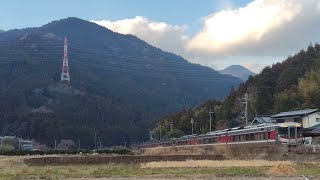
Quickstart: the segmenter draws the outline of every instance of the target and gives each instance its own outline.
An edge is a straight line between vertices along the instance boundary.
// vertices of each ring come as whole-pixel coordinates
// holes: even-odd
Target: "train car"
[[[196,135],[185,135],[187,136],[183,136],[179,138],[174,139],[174,145],[178,147],[179,146],[184,146],[195,145],[196,137]]]
[[[268,143],[276,143],[276,142],[290,146],[295,146],[303,144],[303,138],[301,132],[301,123],[286,122],[288,123],[270,124],[260,124],[255,126],[237,127],[223,130],[219,131],[210,132],[206,134],[196,135],[188,135],[178,138],[171,140],[159,142],[148,145],[143,146],[144,148],[161,147],[169,147],[173,146],[177,147],[194,146],[206,146],[210,145],[233,144],[237,144]]]
[[[136,146],[143,149],[144,148],[149,148],[164,147],[172,147],[173,145],[173,140],[168,140],[164,141],[156,141],[148,142],[141,144],[138,146]]]

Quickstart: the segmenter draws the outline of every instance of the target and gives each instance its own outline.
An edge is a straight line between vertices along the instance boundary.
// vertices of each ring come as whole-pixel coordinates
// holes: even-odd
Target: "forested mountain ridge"
[[[207,67],[190,63],[181,57],[174,54],[162,51],[131,35],[124,35],[116,33],[96,24],[76,18],[69,18],[53,22],[38,28],[29,28],[18,30],[11,30],[0,34],[0,132],[4,135],[14,135],[25,138],[33,138],[41,143],[53,146],[55,140],[65,139],[80,140],[82,147],[94,147],[94,134],[97,133],[97,141],[101,140],[103,145],[115,145],[145,140],[153,123],[164,115],[175,112],[184,107],[193,107],[210,98],[222,99],[232,86],[237,87],[241,81],[229,75],[223,75]],[[71,86],[59,83],[63,54],[63,40],[65,36],[69,39],[68,53],[71,81]]]
[[[298,53],[289,57],[281,63],[274,64],[270,67],[265,67],[262,72],[254,76],[250,76],[246,82],[240,85],[237,90],[231,90],[229,96],[222,102],[211,100],[194,110],[190,109],[184,109],[177,113],[166,117],[154,128],[154,134],[158,139],[160,135],[160,124],[162,127],[162,137],[176,137],[185,134],[191,134],[191,128],[190,119],[193,118],[195,122],[195,133],[206,133],[209,129],[209,109],[211,108],[214,113],[212,116],[213,122],[213,129],[220,129],[228,127],[245,126],[244,111],[244,94],[248,93],[250,97],[248,119],[252,121],[256,115],[270,115],[285,111],[295,110],[309,108],[320,108],[320,45],[316,44],[309,46],[306,50],[302,50]],[[173,124],[174,130],[170,132],[170,124]]]

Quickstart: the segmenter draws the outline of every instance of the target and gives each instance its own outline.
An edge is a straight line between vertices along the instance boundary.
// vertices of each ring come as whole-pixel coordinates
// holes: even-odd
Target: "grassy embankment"
[[[138,164],[117,164],[95,165],[81,165],[59,166],[45,166],[41,167],[37,166],[29,166],[23,163],[23,157],[0,157],[0,179],[53,179],[76,178],[118,177],[140,177],[144,178],[149,177],[186,177],[186,178],[194,176],[201,177],[214,177],[229,176],[233,177],[244,176],[278,176],[282,177],[287,176],[300,177],[303,175],[314,177],[320,176],[320,162],[300,163],[286,161],[244,160],[242,160],[207,161],[207,160],[176,162],[154,162]]]

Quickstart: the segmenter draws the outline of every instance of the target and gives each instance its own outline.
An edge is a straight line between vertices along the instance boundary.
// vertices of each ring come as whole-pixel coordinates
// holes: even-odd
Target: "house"
[[[20,140],[19,143],[19,147],[20,145],[19,149],[22,150],[34,150],[34,147],[31,141],[27,140]]]
[[[310,128],[319,124],[320,124],[320,113],[319,109],[304,109],[306,110],[301,110],[285,112],[282,112],[278,114],[271,116],[272,119],[276,120],[277,123],[290,122],[295,122],[302,123],[303,128]]]
[[[16,138],[15,136],[0,136],[0,143],[1,145],[5,143],[6,141],[9,142],[14,142]]]
[[[255,118],[251,123],[251,127],[252,125],[265,124],[272,123],[276,123],[276,121],[269,116],[259,116],[255,117]]]

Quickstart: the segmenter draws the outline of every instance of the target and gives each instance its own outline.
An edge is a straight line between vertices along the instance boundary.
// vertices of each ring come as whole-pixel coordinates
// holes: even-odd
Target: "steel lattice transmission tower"
[[[64,55],[62,67],[61,77],[61,81],[70,84],[70,76],[69,72],[68,59],[67,42],[67,38],[65,36],[64,41]]]

